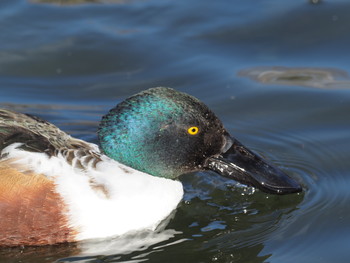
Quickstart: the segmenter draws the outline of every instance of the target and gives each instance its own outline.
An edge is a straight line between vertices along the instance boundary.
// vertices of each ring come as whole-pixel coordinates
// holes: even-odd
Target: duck
[[[225,177],[256,188],[269,194],[290,194],[302,191],[301,184],[276,166],[269,163],[231,136],[217,116],[203,102],[190,95],[170,88],[158,87],[142,91],[122,101],[103,116],[97,131],[100,146],[68,135],[53,124],[33,115],[0,109],[0,247],[21,246],[37,246],[121,236],[128,233],[146,230],[153,230],[173,212],[181,201],[184,193],[183,187],[178,177],[183,174],[201,171],[212,171]]]

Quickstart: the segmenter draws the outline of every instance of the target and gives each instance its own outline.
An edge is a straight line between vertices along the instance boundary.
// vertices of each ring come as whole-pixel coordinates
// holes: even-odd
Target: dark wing
[[[78,139],[72,137],[67,134],[54,125],[37,117],[27,114],[18,113],[8,110],[0,109],[0,153],[6,147],[14,143],[22,143],[21,149],[33,152],[44,152],[50,155],[54,155],[63,149],[84,149],[90,151],[96,151],[96,149],[90,144]]]

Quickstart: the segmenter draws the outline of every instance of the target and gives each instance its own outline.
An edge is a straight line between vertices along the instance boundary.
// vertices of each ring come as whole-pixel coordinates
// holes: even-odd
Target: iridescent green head
[[[104,152],[110,157],[138,170],[157,176],[169,178],[174,178],[184,173],[202,169],[204,159],[215,154],[219,153],[224,143],[223,135],[225,131],[222,124],[210,109],[196,98],[169,88],[153,88],[135,95],[119,104],[103,117],[99,130],[99,137],[101,146]]]
[[[197,99],[187,94],[179,92],[169,88],[152,88],[137,94],[120,103],[102,118],[98,133],[102,150],[109,157],[136,169],[155,176],[164,177],[173,179],[184,173],[202,170],[212,170],[222,175],[253,186],[270,193],[283,194],[301,191],[300,185],[277,168],[269,164],[241,144],[226,131],[221,122],[209,108]]]

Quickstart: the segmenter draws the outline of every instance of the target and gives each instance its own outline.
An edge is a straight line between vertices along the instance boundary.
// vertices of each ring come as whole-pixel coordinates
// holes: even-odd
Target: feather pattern
[[[85,151],[99,151],[97,147],[94,145],[72,137],[67,134],[54,125],[37,117],[28,114],[24,114],[10,111],[11,110],[0,109],[0,151],[1,151],[8,146],[14,143],[23,143],[19,148],[32,152],[44,152],[50,155],[56,155],[60,152],[62,152],[66,149],[85,149]]]

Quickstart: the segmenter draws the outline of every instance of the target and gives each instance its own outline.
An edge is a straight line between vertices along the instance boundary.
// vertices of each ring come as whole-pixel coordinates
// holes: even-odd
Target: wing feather
[[[55,155],[65,149],[84,149],[88,151],[98,151],[94,145],[72,137],[54,125],[37,117],[27,114],[18,113],[8,110],[0,109],[0,152],[5,148],[14,143],[21,143],[20,148],[27,151],[36,152],[43,152],[51,155]]]

